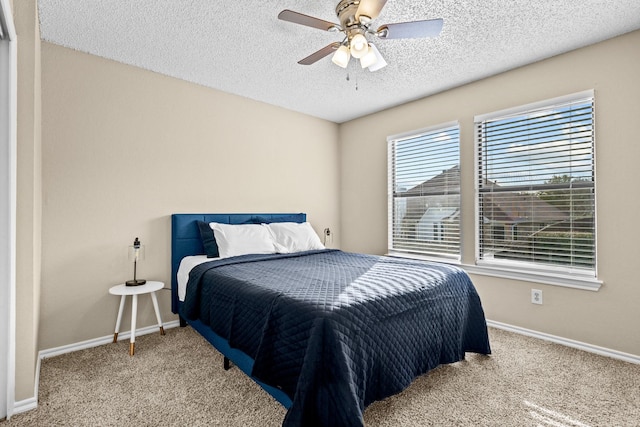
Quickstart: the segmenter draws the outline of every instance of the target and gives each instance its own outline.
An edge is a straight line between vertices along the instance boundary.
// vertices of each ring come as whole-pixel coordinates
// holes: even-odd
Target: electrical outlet
[[[531,289],[531,303],[536,304],[542,305],[543,301],[542,290],[535,289]]]
[[[332,243],[333,237],[333,236],[331,231],[329,227],[325,228],[323,233],[324,235],[323,243],[325,246],[331,243]]]

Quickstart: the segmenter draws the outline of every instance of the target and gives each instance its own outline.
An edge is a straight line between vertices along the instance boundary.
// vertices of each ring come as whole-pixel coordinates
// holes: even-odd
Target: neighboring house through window
[[[548,271],[595,276],[596,264],[595,238],[594,93],[590,91],[510,110],[476,117],[477,167],[477,263],[527,270],[543,268]]]
[[[458,122],[388,137],[389,160],[389,252],[397,254],[408,254],[432,256],[460,260],[460,205],[459,128]]]

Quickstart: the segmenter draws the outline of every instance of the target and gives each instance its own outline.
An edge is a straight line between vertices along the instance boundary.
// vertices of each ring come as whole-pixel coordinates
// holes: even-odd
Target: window
[[[388,186],[389,202],[389,252],[397,254],[413,254],[460,259],[460,203],[459,126],[456,122],[423,130],[389,137],[388,142],[389,155],[388,160],[389,181]]]
[[[594,104],[593,92],[589,91],[513,110],[476,117],[477,165],[477,232],[478,262],[527,269],[543,268],[547,271],[595,276],[596,265],[595,236]]]

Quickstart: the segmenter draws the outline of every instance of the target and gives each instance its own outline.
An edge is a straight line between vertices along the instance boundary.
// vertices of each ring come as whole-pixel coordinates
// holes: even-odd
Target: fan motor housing
[[[336,13],[340,21],[342,28],[347,31],[355,27],[360,27],[360,22],[356,15],[357,10],[361,0],[341,0],[336,7]]]
[[[336,7],[336,13],[340,21],[341,26],[349,42],[358,34],[364,35],[367,33],[370,20],[370,18],[365,16],[357,16],[358,8],[360,4],[360,0],[341,0]]]

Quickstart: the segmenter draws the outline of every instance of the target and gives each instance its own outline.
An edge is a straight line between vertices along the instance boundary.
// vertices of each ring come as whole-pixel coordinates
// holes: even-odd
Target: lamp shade
[[[350,44],[350,51],[352,56],[356,58],[361,58],[366,55],[369,50],[368,44],[366,38],[361,34],[359,33],[352,37]]]
[[[378,50],[374,44],[370,44],[370,52],[372,51],[374,53],[376,60],[373,64],[369,65],[369,70],[372,72],[376,71],[387,66],[387,63]]]
[[[346,45],[341,45],[335,53],[332,58],[333,63],[343,68],[346,68],[348,64],[350,58],[350,54],[349,49]]]
[[[145,259],[145,246],[141,244],[137,237],[133,243],[134,244],[128,247],[128,261],[133,262],[141,261]]]
[[[374,49],[373,49],[371,44],[370,43],[368,52],[361,58],[360,59],[360,63],[362,68],[366,68],[369,67],[377,62],[377,58]]]

